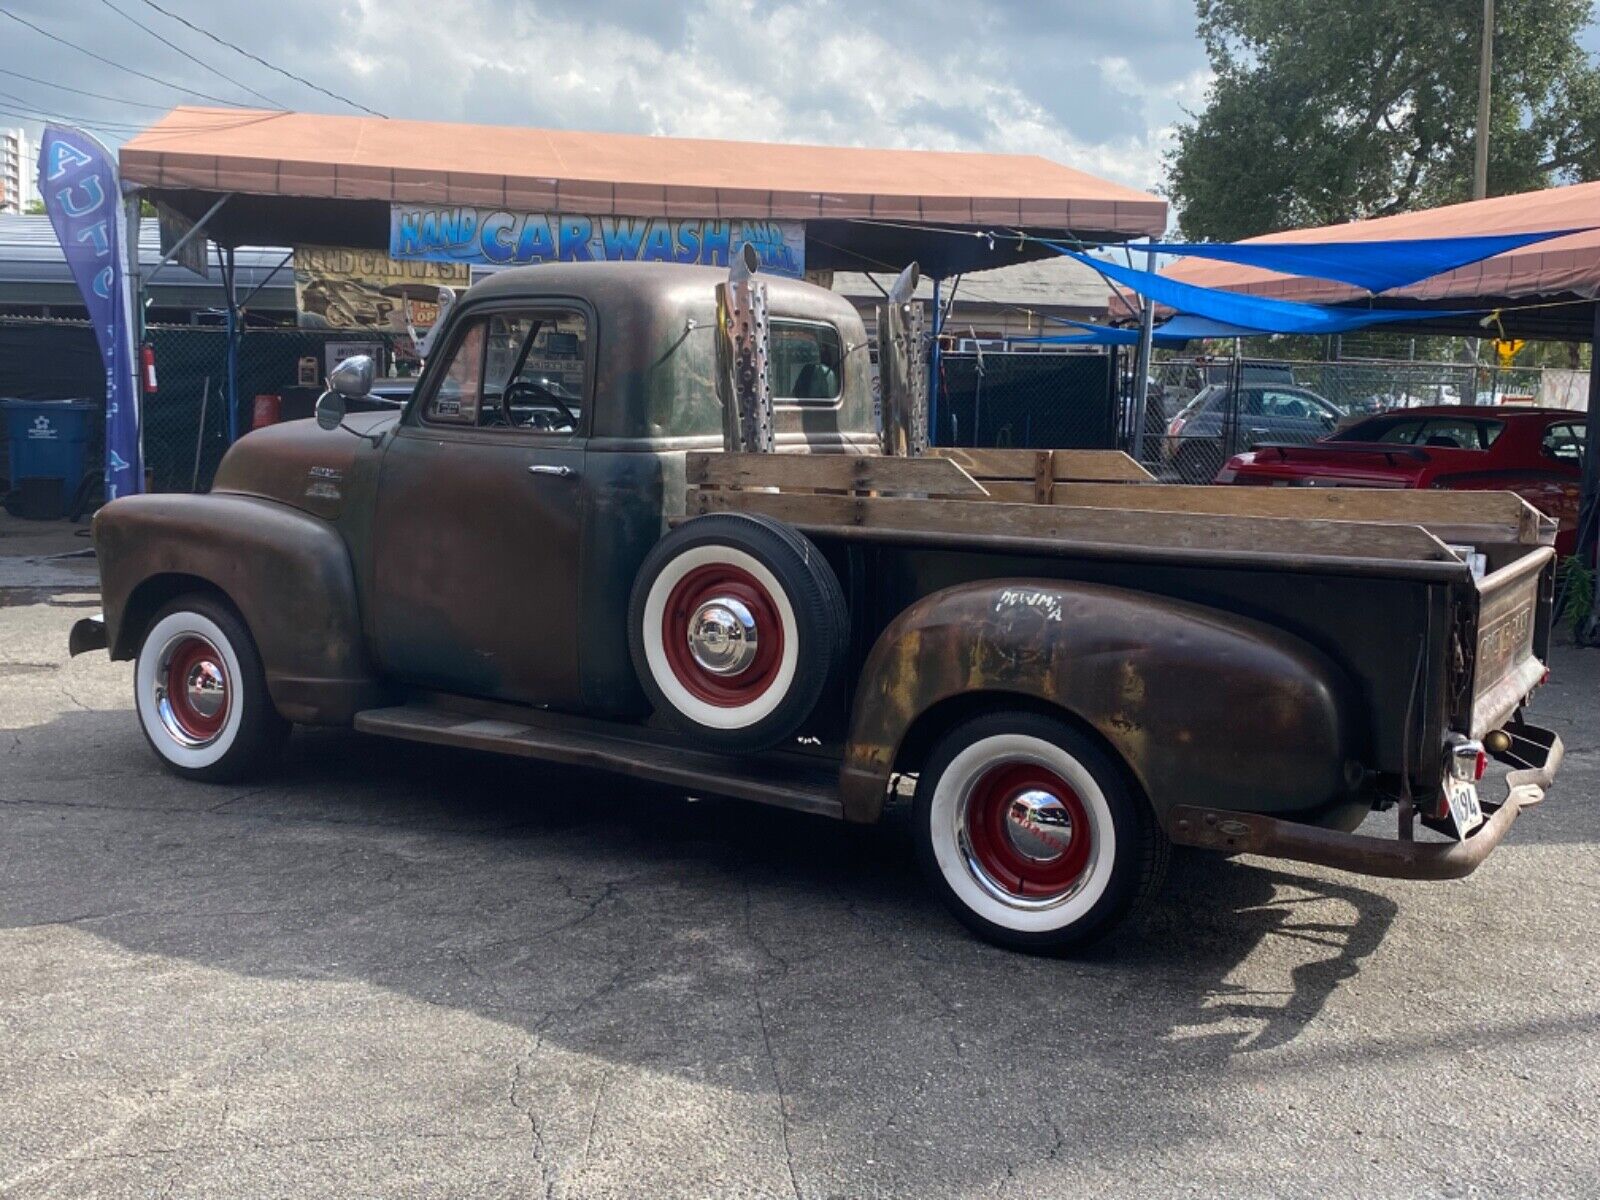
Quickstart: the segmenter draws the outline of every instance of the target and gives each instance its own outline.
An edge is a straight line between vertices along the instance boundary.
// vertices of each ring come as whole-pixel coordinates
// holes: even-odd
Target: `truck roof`
[[[728,272],[721,268],[658,262],[565,262],[504,269],[472,287],[464,297],[474,300],[535,295],[581,296],[602,309],[612,300],[632,306],[653,302],[660,307],[714,308],[714,287],[728,278]],[[757,277],[768,286],[770,312],[775,314],[827,320],[842,325],[857,320],[855,308],[843,296],[806,281],[763,273]]]

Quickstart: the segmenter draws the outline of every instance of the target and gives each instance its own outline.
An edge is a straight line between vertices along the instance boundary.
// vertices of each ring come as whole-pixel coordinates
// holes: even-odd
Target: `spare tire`
[[[774,747],[798,731],[841,666],[849,643],[848,613],[838,579],[813,542],[783,523],[757,514],[719,513],[691,519],[665,536],[646,557],[634,584],[628,613],[632,662],[654,709],[699,746],[744,754]]]

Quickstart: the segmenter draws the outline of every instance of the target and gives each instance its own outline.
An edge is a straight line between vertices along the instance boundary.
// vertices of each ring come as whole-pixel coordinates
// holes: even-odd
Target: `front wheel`
[[[280,754],[291,728],[271,703],[259,654],[245,623],[228,604],[205,594],[190,594],[171,601],[154,617],[141,642],[135,665],[135,706],[145,736],[163,764],[182,777],[211,782],[231,781],[260,771]]]
[[[1038,953],[1060,952],[1104,937],[1157,888],[1169,846],[1142,797],[1135,796],[1105,751],[1069,724],[1034,712],[988,714],[961,724],[938,741],[917,783],[914,824],[919,860],[931,884],[962,923],[987,940],[1009,948]]]

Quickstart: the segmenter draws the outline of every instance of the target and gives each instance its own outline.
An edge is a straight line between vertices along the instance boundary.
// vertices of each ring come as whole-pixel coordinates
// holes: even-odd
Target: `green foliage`
[[[1482,5],[1472,0],[1197,0],[1198,27],[1215,75],[1205,110],[1178,128],[1176,148],[1167,156],[1166,190],[1176,205],[1184,235],[1195,239],[1234,240],[1275,230],[1331,223],[1471,199]],[[1565,180],[1600,178],[1600,73],[1575,40],[1592,16],[1592,0],[1503,0],[1497,8],[1490,139],[1489,193],[1517,193]]]
[[[24,212],[28,215],[43,215],[46,211],[43,199],[33,199],[27,205]]]
[[[1580,629],[1594,610],[1595,601],[1593,572],[1585,566],[1575,554],[1564,559],[1558,567],[1556,586],[1558,596],[1564,596],[1565,603],[1559,617],[1563,621],[1569,621],[1574,629]]]

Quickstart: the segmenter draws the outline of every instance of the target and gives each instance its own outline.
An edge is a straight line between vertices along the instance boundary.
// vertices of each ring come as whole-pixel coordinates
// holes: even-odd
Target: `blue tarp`
[[[1138,329],[1112,327],[1051,317],[1055,322],[1076,327],[1086,331],[1078,334],[1046,335],[1026,337],[1007,337],[1008,342],[1024,344],[1059,345],[1104,345],[1133,346],[1138,344],[1140,336]],[[1190,334],[1181,332],[1175,336],[1166,335],[1164,326],[1154,332],[1154,344],[1181,344],[1194,336],[1239,336],[1235,334]]]
[[[1136,292],[1182,313],[1207,318],[1236,328],[1230,336],[1244,336],[1252,333],[1333,334],[1383,323],[1450,318],[1469,314],[1470,310],[1411,309],[1407,310],[1385,310],[1342,308],[1273,299],[1197,286],[1145,271],[1094,258],[1055,243],[1046,243],[1058,252],[1079,261]]]
[[[1257,242],[1229,244],[1156,243],[1148,248],[1159,253],[1216,259],[1297,276],[1306,276],[1348,283],[1374,293],[1402,287],[1527,245],[1584,231],[1577,228],[1541,232],[1360,242],[1280,243]]]

